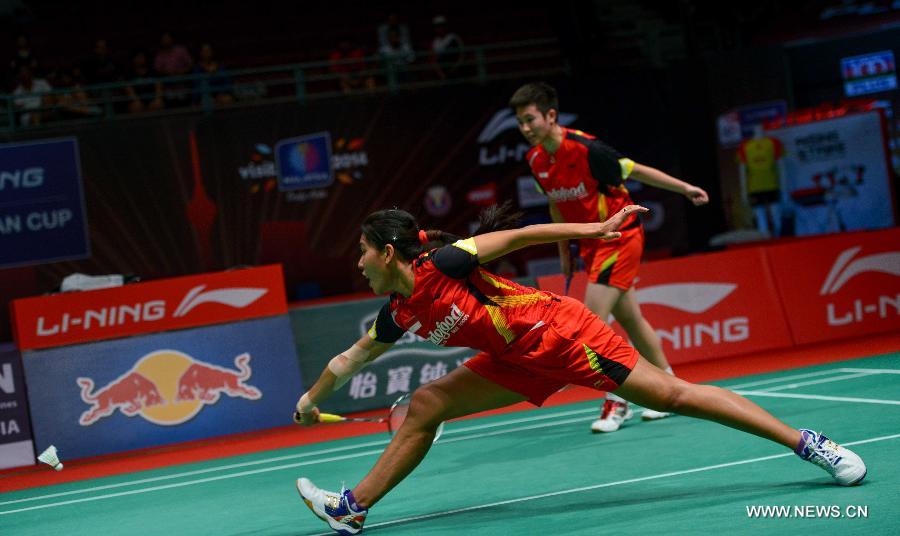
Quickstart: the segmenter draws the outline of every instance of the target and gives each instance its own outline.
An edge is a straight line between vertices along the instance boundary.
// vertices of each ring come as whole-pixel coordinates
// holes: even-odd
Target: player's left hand
[[[688,185],[684,194],[693,204],[693,205],[698,206],[707,204],[709,200],[707,192],[701,188],[692,185]]]

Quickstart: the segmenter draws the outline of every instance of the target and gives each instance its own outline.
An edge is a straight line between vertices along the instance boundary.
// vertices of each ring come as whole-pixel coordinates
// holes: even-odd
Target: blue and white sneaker
[[[368,510],[360,507],[353,498],[352,491],[342,488],[340,494],[323,490],[314,485],[311,481],[305,478],[298,478],[296,485],[303,500],[313,513],[325,522],[339,534],[346,536],[355,535],[362,532]]]
[[[839,485],[848,486],[860,483],[867,474],[867,469],[862,459],[852,451],[833,442],[823,434],[807,429],[800,429],[802,438],[795,452],[799,457],[816,465],[829,472]]]

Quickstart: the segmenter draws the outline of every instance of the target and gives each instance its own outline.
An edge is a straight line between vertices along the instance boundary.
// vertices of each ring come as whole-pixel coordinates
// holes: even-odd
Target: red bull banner
[[[41,450],[52,444],[73,458],[99,455],[221,435],[245,432],[290,424],[293,407],[303,388],[288,316],[280,316],[81,345],[26,352],[23,356],[36,449]]]
[[[660,336],[668,361],[675,364],[790,346],[792,342],[774,281],[762,247],[653,262],[641,265],[640,274],[635,291],[642,313]],[[562,294],[564,287],[563,276],[558,275],[538,278],[539,287]],[[569,294],[583,301],[587,282],[583,271],[573,278]],[[621,326],[610,317],[609,322],[620,335],[627,336]]]
[[[882,231],[860,232],[830,236],[797,243],[771,247],[767,250],[790,326],[797,344],[802,344],[876,333],[900,331],[900,229],[894,228]]]
[[[105,289],[14,300],[11,305],[16,341],[21,350],[38,349],[178,329],[286,314],[287,308],[281,267],[276,265],[174,278]]]

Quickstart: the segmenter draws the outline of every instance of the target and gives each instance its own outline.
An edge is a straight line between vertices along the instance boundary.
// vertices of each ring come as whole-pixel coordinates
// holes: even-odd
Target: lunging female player
[[[480,265],[529,245],[584,238],[615,239],[620,236],[616,229],[644,207],[628,205],[602,223],[554,223],[490,232],[463,239],[438,231],[421,231],[412,215],[400,210],[383,210],[369,215],[362,225],[359,267],[375,294],[391,294],[369,332],[346,351],[332,359],[311,389],[300,397],[294,419],[306,425],[317,423],[318,405],[368,363],[387,351],[408,330],[439,345],[471,347],[482,352],[445,376],[414,391],[407,418],[367,476],[353,488],[335,493],[318,488],[306,478],[297,479],[297,488],[308,507],[341,535],[359,534],[369,510],[417,466],[429,450],[438,425],[443,421],[528,400],[536,406],[568,383],[613,392],[647,408],[711,420],[777,442],[829,472],[840,485],[858,484],[867,474],[861,457],[812,430],[791,428],[749,400],[716,386],[690,384],[653,366],[579,301],[520,285],[482,269]],[[507,228],[511,222],[503,209],[493,209],[484,215],[482,229]]]

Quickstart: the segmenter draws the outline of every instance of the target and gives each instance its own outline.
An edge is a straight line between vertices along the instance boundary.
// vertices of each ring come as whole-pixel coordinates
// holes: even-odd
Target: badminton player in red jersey
[[[521,132],[532,146],[527,159],[539,188],[548,198],[551,217],[554,222],[601,222],[632,202],[622,180],[629,178],[653,186],[683,194],[696,205],[708,203],[708,196],[704,190],[670,176],[657,169],[634,162],[589,134],[560,126],[557,122],[558,98],[554,88],[544,83],[529,83],[518,89],[508,103],[516,114]],[[622,238],[613,242],[585,239],[579,240],[580,254],[584,260],[588,281],[584,302],[587,307],[605,321],[611,313],[625,330],[636,349],[649,361],[661,369],[672,373],[658,335],[642,315],[635,294],[634,285],[644,245],[644,231],[635,213],[625,221],[620,229]],[[601,417],[590,425],[593,432],[614,432],[633,415],[626,401],[611,393],[602,406]],[[563,274],[570,278],[573,269],[567,240],[558,243]],[[670,413],[646,409],[641,417],[646,421],[667,417]]]
[[[347,350],[334,357],[308,392],[304,393],[296,405],[295,420],[305,425],[315,424],[319,411],[317,407],[364,366],[386,352],[407,330],[442,346],[469,346],[482,352],[444,376],[415,390],[406,418],[370,472],[354,488],[331,492],[319,488],[306,478],[297,479],[297,488],[308,507],[340,534],[358,534],[362,529],[369,510],[420,463],[432,444],[437,427],[446,420],[526,401],[539,405],[551,394],[569,383],[612,391],[647,408],[707,419],[780,443],[829,472],[840,485],[852,485],[864,479],[866,468],[859,456],[809,429],[794,430],[746,398],[715,386],[690,384],[651,365],[579,301],[523,286],[489,272],[479,266],[525,246],[571,239],[617,240],[622,235],[615,231],[644,207],[626,206],[604,222],[547,224],[489,232],[464,239],[439,231],[422,231],[412,216],[402,210],[384,210],[372,214],[363,222],[358,266],[376,294],[390,294],[371,329]],[[511,223],[503,208],[487,211],[480,230],[502,229]]]

